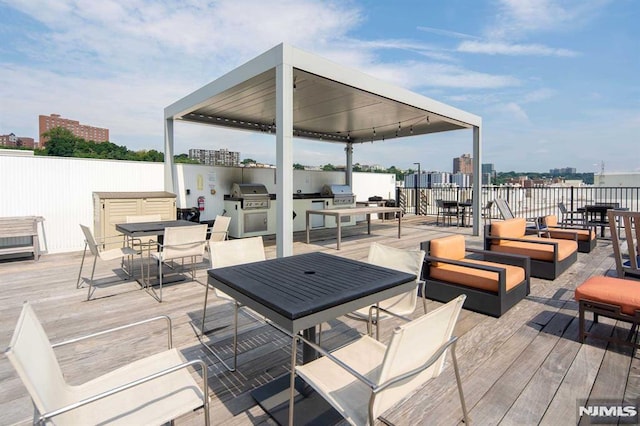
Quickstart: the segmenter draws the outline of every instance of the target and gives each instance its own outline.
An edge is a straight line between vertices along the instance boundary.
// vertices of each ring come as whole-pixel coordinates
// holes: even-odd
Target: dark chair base
[[[494,317],[501,316],[529,294],[529,288],[525,280],[505,294],[499,294],[462,285],[448,282],[438,281],[426,277],[425,293],[427,298],[441,302],[446,303],[463,294],[467,296],[463,308]]]
[[[554,280],[570,267],[574,263],[577,261],[577,252],[575,252],[561,261],[555,262],[544,261],[533,259],[531,259],[531,276],[534,277],[550,280]]]
[[[637,340],[637,328],[640,323],[640,311],[636,311],[634,316],[622,313],[619,306],[582,299],[579,302],[579,338],[581,343],[584,343],[586,337],[593,337],[605,340],[609,342],[632,347],[634,350],[640,348],[640,344]],[[586,331],[585,322],[586,324],[585,312],[593,312],[593,322],[597,324],[599,315],[629,323],[632,325],[627,338],[623,340],[612,336],[604,335]]]
[[[578,252],[583,253],[589,253],[596,247],[597,243],[597,239],[595,238],[588,241],[578,240]]]

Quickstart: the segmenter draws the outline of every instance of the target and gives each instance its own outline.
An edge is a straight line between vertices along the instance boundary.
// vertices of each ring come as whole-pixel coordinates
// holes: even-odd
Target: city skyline
[[[0,134],[37,135],[37,116],[54,111],[85,123],[93,123],[111,130],[111,142],[137,150],[163,150],[163,108],[282,41],[483,117],[483,163],[494,163],[497,170],[545,171],[558,165],[551,159],[570,158],[572,166],[584,172],[599,172],[603,161],[608,171],[640,171],[640,156],[624,155],[635,147],[640,126],[640,86],[636,78],[640,57],[629,53],[637,51],[639,4],[630,0],[552,1],[489,0],[476,2],[457,0],[435,7],[425,2],[406,1],[390,3],[361,0],[346,2],[314,1],[223,1],[201,5],[169,2],[102,3],[88,9],[71,1],[37,4],[8,1],[0,2],[4,44],[0,68],[0,95],[6,100],[0,108]],[[381,159],[399,168],[409,168],[417,159],[427,169],[449,169],[452,158],[471,150],[470,135],[466,130],[355,146],[354,163],[381,163]],[[187,152],[192,145],[212,150],[227,148],[267,162],[275,162],[275,137],[271,136],[176,123],[176,152]],[[294,163],[344,163],[342,145],[294,140]],[[258,26],[247,10],[266,17]]]

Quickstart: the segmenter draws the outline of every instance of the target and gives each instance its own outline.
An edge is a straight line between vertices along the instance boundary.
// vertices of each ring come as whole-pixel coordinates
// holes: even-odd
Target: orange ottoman
[[[590,335],[614,342],[637,347],[636,343],[631,340],[635,333],[637,326],[640,322],[640,281],[636,281],[602,276],[595,276],[588,279],[575,289],[575,298],[579,303],[579,326],[580,340],[583,344],[585,337]],[[588,310],[593,312],[594,323],[598,323],[598,315],[600,315],[632,324],[631,332],[626,341],[594,334],[585,330],[585,314]]]

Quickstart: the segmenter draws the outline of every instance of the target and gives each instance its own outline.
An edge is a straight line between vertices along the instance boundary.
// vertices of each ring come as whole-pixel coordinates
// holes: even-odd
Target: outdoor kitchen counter
[[[378,207],[373,206],[369,207],[342,208],[336,209],[308,210],[306,212],[306,241],[308,245],[310,241],[310,215],[316,215],[331,216],[335,217],[337,233],[337,250],[340,250],[341,236],[341,218],[345,216],[360,215],[366,215],[367,221],[367,231],[369,235],[370,233],[371,214],[384,213],[398,213],[396,214],[398,221],[398,238],[401,238],[401,231],[402,209],[398,207]]]

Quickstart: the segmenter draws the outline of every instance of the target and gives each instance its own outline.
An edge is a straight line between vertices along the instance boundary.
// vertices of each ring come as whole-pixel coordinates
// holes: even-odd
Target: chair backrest
[[[217,215],[214,222],[213,226],[211,230],[210,241],[222,241],[227,239],[227,235],[229,226],[230,225],[231,217]]]
[[[30,395],[39,413],[45,413],[74,402],[70,389],[66,383],[51,344],[41,324],[29,303],[25,301],[10,344],[5,353]]]
[[[371,244],[367,261],[368,263],[416,275],[416,287],[420,276],[426,251],[417,249],[400,249],[375,242]],[[417,300],[417,287],[406,293],[392,297],[380,303],[380,306],[395,312],[405,312],[414,310]]]
[[[212,268],[218,268],[254,262],[266,260],[262,236],[222,241],[209,241],[209,250],[211,265]]]
[[[564,216],[568,211],[566,207],[563,202],[558,202],[558,207],[560,211]]]
[[[497,197],[494,201],[498,209],[505,220],[509,219],[513,219],[515,216],[512,211],[507,201],[503,199]]]
[[[444,201],[441,199],[436,199],[436,204],[438,208],[444,208]]]
[[[612,242],[616,264],[617,277],[622,278],[628,276],[635,278],[640,278],[640,212],[609,210],[607,213],[610,229]],[[618,234],[622,231],[622,239]],[[623,248],[626,243],[626,250]]]
[[[94,256],[98,256],[99,252],[98,246],[94,237],[91,231],[87,226],[80,224],[80,226],[82,230],[85,237],[85,240],[91,252]]]
[[[196,225],[192,226],[168,227],[164,229],[163,252],[162,258],[165,260],[197,256],[203,256],[206,243],[207,224]]]
[[[393,333],[382,363],[377,384],[381,384],[393,378],[422,366],[434,355],[441,346],[450,340],[466,296],[462,295],[444,305],[410,322],[396,328]],[[374,419],[386,410],[430,379],[439,375],[443,369],[446,352],[431,366],[412,378],[398,383],[380,392],[376,397],[372,408]]]
[[[488,201],[486,205],[484,206],[483,210],[488,211],[490,211],[492,209],[494,202],[495,201]]]

